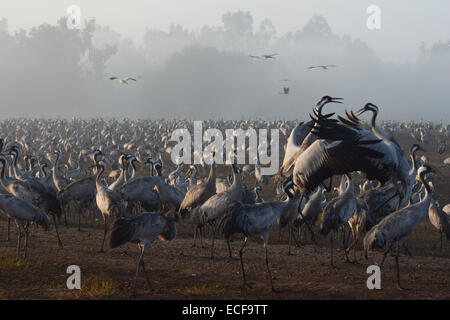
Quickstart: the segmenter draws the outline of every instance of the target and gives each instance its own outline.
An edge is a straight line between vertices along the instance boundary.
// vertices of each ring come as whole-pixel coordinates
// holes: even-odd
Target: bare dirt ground
[[[269,257],[275,285],[280,293],[272,293],[264,261],[264,250],[259,239],[251,239],[244,255],[247,276],[252,287],[242,291],[242,279],[238,251],[241,244],[240,237],[236,237],[232,244],[234,258],[229,260],[225,242],[221,240],[216,241],[215,260],[210,260],[210,248],[191,248],[192,239],[182,225],[180,235],[171,242],[156,241],[146,252],[145,261],[151,279],[152,289],[148,288],[142,273],[138,282],[138,298],[145,299],[450,299],[450,244],[445,242],[443,251],[430,249],[438,238],[438,234],[428,222],[424,222],[407,243],[414,257],[400,256],[402,284],[411,290],[401,292],[396,286],[394,258],[388,257],[381,274],[381,290],[368,290],[366,286],[366,266],[380,261],[381,252],[371,253],[367,262],[361,250],[357,252],[359,264],[344,263],[344,254],[340,246],[335,254],[336,268],[330,265],[328,241],[322,239],[313,243],[309,239],[300,247],[292,247],[293,255],[288,255],[286,240],[277,245],[277,231],[272,234],[273,243],[269,246]],[[0,243],[0,299],[106,299],[130,299],[138,254],[138,246],[130,244],[114,249],[107,249],[105,253],[98,253],[102,237],[102,228],[84,228],[86,232],[78,232],[76,226],[61,227],[60,232],[65,249],[58,249],[55,233],[35,230],[30,240],[29,256],[26,261],[15,261],[16,232],[12,232],[12,241]],[[66,287],[66,268],[73,264],[80,266],[82,274],[82,289],[69,291]],[[0,225],[0,234],[4,240],[6,233],[6,222],[2,221]]]
[[[190,227],[182,222],[177,225],[179,233],[176,239],[170,242],[156,241],[146,252],[145,259],[152,287],[148,288],[143,273],[139,277],[137,291],[139,299],[450,299],[450,242],[444,242],[443,252],[431,249],[439,238],[439,234],[426,218],[420,227],[406,241],[413,257],[409,257],[402,253],[400,263],[402,284],[411,290],[401,291],[396,287],[395,262],[389,255],[381,272],[381,290],[367,290],[367,266],[380,261],[382,252],[370,253],[369,260],[365,260],[359,244],[357,253],[359,264],[345,263],[341,243],[336,240],[335,267],[330,266],[329,239],[317,239],[314,243],[309,239],[301,239],[301,247],[292,247],[293,255],[288,255],[287,232],[278,242],[278,227],[273,227],[269,249],[269,258],[275,286],[280,292],[272,294],[264,260],[264,250],[261,239],[254,238],[250,240],[244,255],[246,273],[252,287],[242,290],[242,278],[238,252],[241,245],[241,237],[237,235],[232,244],[234,258],[229,260],[225,241],[221,238],[216,241],[215,260],[210,260],[210,248],[192,248],[192,232]],[[85,232],[78,232],[75,222],[59,227],[64,249],[58,249],[54,227],[48,232],[33,228],[27,260],[15,260],[15,252],[17,233],[14,223],[11,229],[11,241],[5,242],[7,221],[0,220],[0,299],[130,299],[137,260],[139,255],[137,246],[130,243],[115,249],[107,248],[105,253],[99,253],[103,231],[101,223],[84,226]],[[450,202],[450,169],[442,168],[434,181],[438,198],[442,205]],[[67,290],[66,283],[68,276],[66,270],[69,265],[78,265],[81,269],[82,290]],[[429,152],[431,162],[439,166],[445,156]],[[269,200],[272,188],[268,187],[262,196]],[[435,145],[425,147],[435,150]],[[405,145],[410,143],[406,138]]]

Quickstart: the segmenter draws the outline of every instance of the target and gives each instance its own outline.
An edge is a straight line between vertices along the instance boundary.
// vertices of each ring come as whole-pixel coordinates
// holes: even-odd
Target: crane
[[[0,194],[0,212],[3,212],[10,219],[15,219],[19,231],[19,235],[17,245],[17,258],[19,258],[21,243],[24,234],[25,232],[25,241],[24,258],[26,258],[29,235],[29,223],[35,223],[39,226],[42,226],[47,232],[50,227],[50,221],[47,215],[39,208],[27,201],[12,195]]]
[[[320,224],[320,233],[326,237],[331,230],[330,243],[331,255],[330,257],[331,265],[334,266],[333,259],[333,245],[334,231],[337,231],[341,227],[343,231],[343,239],[344,251],[346,255],[346,261],[349,261],[347,250],[348,245],[345,238],[345,225],[347,225],[349,220],[355,213],[357,206],[357,201],[354,192],[354,185],[350,174],[342,175],[341,184],[338,196],[330,200],[324,208],[323,213],[322,220]],[[344,179],[347,179],[346,183]]]
[[[113,76],[115,77],[110,77],[110,80],[117,80],[119,83],[124,84],[128,84],[128,81],[136,81],[134,82],[138,81],[136,79],[131,77],[124,78],[120,78]]]
[[[136,285],[140,267],[142,267],[149,287],[151,286],[149,277],[145,268],[144,259],[144,254],[145,250],[152,242],[158,238],[164,241],[168,241],[172,240],[176,237],[177,231],[175,223],[178,219],[178,214],[170,211],[165,214],[159,213],[144,213],[128,218],[120,218],[115,221],[112,226],[110,241],[110,247],[115,248],[128,242],[137,243],[140,250],[140,255],[137,266],[133,289],[133,296],[136,296]]]
[[[239,253],[242,271],[243,281],[244,287],[250,287],[246,279],[243,257],[243,253],[248,241],[249,235],[259,235],[263,238],[265,251],[265,262],[271,285],[272,291],[276,292],[273,283],[272,277],[269,266],[268,253],[268,249],[269,231],[283,213],[287,211],[296,211],[298,206],[300,195],[294,190],[292,181],[288,180],[283,184],[284,191],[288,196],[287,201],[276,201],[253,204],[244,204],[238,201],[234,201],[230,203],[227,210],[220,223],[225,228],[223,228],[229,251],[230,258],[231,256],[230,239],[233,234],[240,233],[244,235],[245,239]]]
[[[106,165],[104,161],[100,160],[98,163],[94,164],[99,170],[96,177],[96,203],[102,215],[104,222],[104,234],[101,247],[100,252],[104,252],[103,248],[107,232],[107,217],[114,215],[118,217],[122,217],[126,215],[126,212],[123,198],[121,197],[120,193],[109,189],[99,181],[105,169]]]
[[[400,289],[404,289],[400,283],[399,256],[399,246],[404,244],[407,238],[419,225],[428,213],[430,204],[432,199],[432,194],[430,186],[424,180],[425,175],[434,171],[429,165],[425,165],[418,168],[418,173],[420,181],[425,188],[425,196],[420,202],[410,205],[392,213],[385,217],[366,234],[364,238],[364,247],[366,259],[368,250],[372,250],[376,248],[383,248],[388,247],[383,256],[380,266],[382,267],[384,261],[387,254],[395,243],[397,248],[395,257],[397,276],[397,284]]]
[[[215,155],[215,151],[213,148],[212,152],[212,156],[213,162],[210,167],[209,175],[206,181],[196,185],[187,191],[181,204],[179,208],[179,212],[182,218],[185,218],[189,211],[201,205],[216,193],[216,164],[214,160]]]

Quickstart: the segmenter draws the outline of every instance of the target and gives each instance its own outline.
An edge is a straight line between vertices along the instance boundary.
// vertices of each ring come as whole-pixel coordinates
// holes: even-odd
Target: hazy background
[[[444,0],[374,1],[330,0],[312,1],[280,0],[276,1],[256,0],[184,0],[74,1],[52,0],[29,1],[18,0],[0,2],[0,117],[24,116],[29,117],[111,116],[142,117],[171,117],[195,119],[222,118],[305,119],[315,101],[325,94],[344,97],[348,108],[357,108],[369,101],[379,105],[382,119],[449,121],[450,47],[450,2]],[[83,21],[81,30],[67,30],[65,20],[66,8],[74,4],[80,7]],[[381,8],[381,30],[370,31],[366,28],[367,7],[373,3]],[[124,85],[109,80],[109,76],[138,77],[138,82]],[[276,60],[254,60],[249,55],[279,53]],[[338,68],[327,70],[307,70],[308,65],[337,64]],[[284,77],[290,79],[291,95],[281,95]]]

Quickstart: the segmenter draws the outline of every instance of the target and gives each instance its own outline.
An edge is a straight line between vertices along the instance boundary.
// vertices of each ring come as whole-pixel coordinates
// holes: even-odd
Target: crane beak
[[[367,108],[366,110],[364,106],[363,108],[359,109],[356,113],[358,116],[362,114],[367,111]]]
[[[343,100],[343,98],[333,98],[335,97],[331,98],[331,102],[337,103],[341,103],[341,104],[344,102],[338,100]]]

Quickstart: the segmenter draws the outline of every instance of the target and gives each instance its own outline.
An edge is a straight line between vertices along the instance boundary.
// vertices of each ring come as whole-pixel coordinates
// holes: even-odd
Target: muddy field
[[[278,226],[273,227],[269,249],[269,260],[277,292],[272,294],[264,260],[264,250],[261,239],[254,238],[250,240],[244,255],[246,272],[251,288],[243,289],[238,251],[241,245],[241,236],[235,236],[233,244],[233,259],[228,258],[226,244],[222,238],[216,241],[215,260],[210,260],[209,240],[206,248],[192,247],[192,229],[182,221],[178,224],[179,233],[176,239],[170,242],[156,241],[146,252],[145,259],[152,287],[148,288],[142,272],[138,281],[137,298],[144,299],[450,299],[450,242],[444,242],[443,251],[432,248],[439,238],[439,234],[426,218],[421,226],[409,237],[407,244],[413,256],[400,255],[400,266],[402,284],[411,290],[400,291],[396,286],[395,265],[394,258],[389,256],[381,273],[381,290],[367,290],[367,266],[380,261],[382,252],[371,253],[367,262],[364,258],[360,243],[357,252],[358,264],[345,263],[342,247],[338,242],[335,254],[335,267],[330,266],[329,239],[300,238],[301,247],[293,246],[292,255],[288,255],[287,231],[278,242]],[[64,248],[58,249],[54,227],[48,233],[38,229],[32,231],[28,258],[24,261],[14,259],[17,235],[15,225],[12,225],[11,241],[5,242],[7,221],[0,219],[0,299],[130,299],[139,251],[136,245],[130,244],[114,249],[107,248],[105,253],[99,253],[103,230],[100,222],[82,226],[84,232],[78,232],[75,221],[69,221],[68,226],[61,225],[59,229]],[[442,206],[450,202],[450,168],[441,168],[434,180],[437,196]],[[82,290],[67,290],[66,283],[68,276],[66,270],[69,265],[78,265],[81,269]],[[433,143],[426,147],[432,163],[439,166],[447,155],[438,155]],[[271,186],[265,188],[262,196],[268,201],[273,193]],[[402,146],[413,142],[404,137]]]

